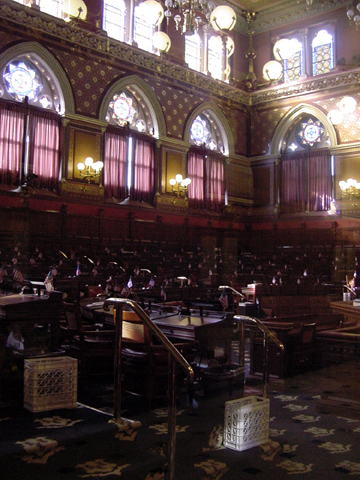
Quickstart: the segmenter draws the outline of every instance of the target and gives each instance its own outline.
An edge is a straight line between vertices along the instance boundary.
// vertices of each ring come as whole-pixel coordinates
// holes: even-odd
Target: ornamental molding
[[[253,92],[251,95],[251,105],[262,104],[291,97],[299,97],[299,96],[331,89],[339,89],[359,84],[360,76],[360,69],[350,71],[331,73],[317,77],[312,77],[300,83],[296,83],[282,84],[278,87],[272,87],[269,89]]]

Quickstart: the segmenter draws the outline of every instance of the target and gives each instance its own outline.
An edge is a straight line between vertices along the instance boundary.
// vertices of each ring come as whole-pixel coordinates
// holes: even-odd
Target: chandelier
[[[357,31],[360,25],[360,2],[354,1],[353,1],[349,7],[347,9],[347,16],[349,20],[350,25],[354,24]]]
[[[217,31],[230,31],[234,28],[236,21],[236,15],[234,11],[230,6],[222,5],[212,8],[212,4],[203,0],[165,0],[165,5],[166,9],[164,13],[168,24],[171,17],[175,22],[176,30],[181,30],[182,35],[192,35],[197,32],[200,26],[205,25],[209,25]]]

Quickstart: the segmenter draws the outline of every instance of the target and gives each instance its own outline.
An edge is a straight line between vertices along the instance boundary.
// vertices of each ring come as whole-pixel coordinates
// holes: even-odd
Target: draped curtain
[[[330,153],[326,150],[319,150],[311,152],[303,152],[295,154],[283,155],[281,159],[281,209],[283,213],[295,213],[307,211],[325,211],[330,209],[330,205],[332,198],[332,183],[331,172]]]
[[[282,158],[282,175],[281,198],[281,211],[284,213],[294,213],[306,211],[307,185],[306,186],[307,179],[307,153],[302,153],[289,156],[284,155]]]
[[[206,166],[207,168],[208,190],[208,207],[213,210],[220,211],[224,205],[225,185],[225,178],[224,159],[212,156],[208,157]]]
[[[189,207],[196,208],[200,209],[205,207],[205,181],[204,154],[200,152],[196,151],[190,151],[188,155],[187,170],[188,168],[188,176],[191,180],[188,190]]]
[[[114,197],[118,199],[126,197],[126,173],[127,151],[128,140],[126,136],[120,132],[112,132],[106,131],[104,139],[105,146],[104,155],[104,166],[103,173],[104,193],[105,197],[110,198]]]
[[[60,119],[58,115],[51,112],[40,112],[30,110],[29,115],[29,142],[30,148],[28,166],[28,173],[32,173],[38,177],[34,180],[34,184],[38,188],[53,190],[58,186],[60,171]]]
[[[330,152],[326,150],[324,151],[318,151],[314,150],[309,157],[309,211],[325,211],[330,210],[332,198],[332,188],[331,167]]]
[[[135,136],[134,140],[135,144],[134,149],[134,164],[133,186],[130,193],[130,198],[134,200],[147,202],[148,203],[152,203],[155,190],[155,143],[150,140],[139,138]]]
[[[0,103],[0,184],[17,186],[20,182],[20,175],[22,159],[25,115],[22,107],[17,105]]]

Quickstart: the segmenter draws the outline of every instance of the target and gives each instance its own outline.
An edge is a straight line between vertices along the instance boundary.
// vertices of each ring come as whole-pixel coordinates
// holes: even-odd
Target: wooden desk
[[[360,325],[360,307],[354,306],[353,307],[352,301],[348,302],[340,301],[336,302],[330,302],[330,307],[333,312],[342,314],[346,323],[351,322],[355,322]]]
[[[161,314],[157,311],[152,311],[150,315],[151,320],[162,330],[164,334],[170,338],[181,340],[188,340],[195,341],[195,336],[194,329],[199,326],[221,322],[225,315],[213,316],[202,316],[180,315],[175,312],[173,313],[165,313]],[[112,305],[108,311],[103,309],[103,302],[93,302],[92,299],[85,299],[80,302],[80,313],[92,323],[103,323],[107,325],[113,325],[113,310]]]
[[[35,338],[34,334],[36,325],[51,326],[51,348],[55,349],[59,347],[59,341],[60,337],[59,332],[59,323],[62,300],[62,296],[60,292],[54,291],[47,295],[40,296],[32,294],[17,294],[0,297],[0,333],[4,334],[8,334],[12,324],[18,325],[23,335],[24,339],[25,348],[30,348],[34,347]]]

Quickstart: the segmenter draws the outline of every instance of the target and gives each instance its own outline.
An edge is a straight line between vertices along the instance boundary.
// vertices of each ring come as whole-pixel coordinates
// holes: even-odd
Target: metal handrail
[[[217,288],[220,290],[224,290],[228,289],[230,290],[237,295],[243,299],[247,298],[246,297],[246,296],[232,287],[227,285],[222,285]]]
[[[190,365],[179,351],[153,322],[142,308],[133,300],[125,298],[108,298],[103,305],[104,310],[108,309],[111,304],[114,308],[114,317],[116,329],[116,344],[114,364],[114,416],[115,422],[119,424],[128,423],[121,418],[121,354],[122,332],[122,312],[124,305],[129,306],[156,337],[168,352],[169,360],[168,391],[168,431],[170,439],[168,444],[169,464],[169,480],[175,480],[175,456],[176,434],[176,417],[175,394],[175,360],[185,372],[188,378],[191,390],[194,382],[194,371]]]
[[[264,384],[263,391],[263,397],[266,398],[267,396],[268,374],[268,364],[269,344],[268,340],[271,340],[277,347],[280,351],[281,356],[284,352],[285,348],[281,341],[277,337],[275,333],[270,331],[265,324],[258,319],[253,317],[236,315],[233,317],[235,321],[242,322],[243,325],[248,322],[254,323],[263,333],[264,355],[264,361],[263,380]]]

